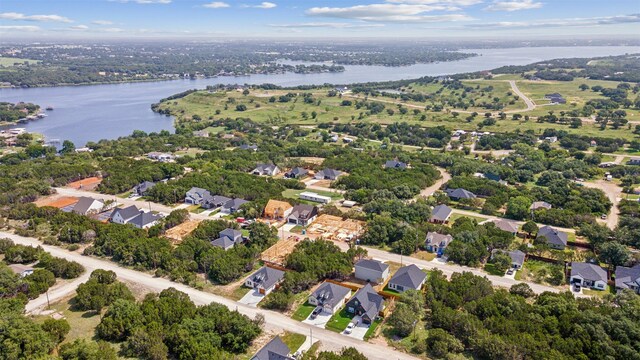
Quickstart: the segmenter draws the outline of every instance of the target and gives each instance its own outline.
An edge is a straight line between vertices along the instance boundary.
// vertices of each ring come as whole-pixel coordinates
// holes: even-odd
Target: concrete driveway
[[[517,272],[517,271],[521,271],[519,270],[516,271],[515,268],[513,272],[510,276],[506,271],[504,277],[510,279],[514,279],[515,281],[515,276]]]
[[[265,295],[259,293],[259,290],[255,289],[253,289],[247,293],[243,298],[238,301],[239,303],[249,305],[247,306],[257,307],[257,305],[263,298],[264,300]]]
[[[351,334],[346,334],[343,330],[343,334],[349,337],[356,338],[354,339],[364,340],[364,337],[370,326],[371,325],[363,324],[363,323],[360,316],[356,316],[352,319],[352,323],[354,321],[359,320],[359,324],[354,328]]]
[[[332,316],[332,314],[328,314],[324,312],[320,313],[315,319],[310,319],[311,314],[307,319],[306,319],[302,321],[304,323],[316,326],[321,328],[325,328],[326,325]]]

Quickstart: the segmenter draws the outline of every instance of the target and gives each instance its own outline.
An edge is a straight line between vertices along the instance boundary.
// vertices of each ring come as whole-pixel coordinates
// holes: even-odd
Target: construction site
[[[322,214],[308,227],[307,231],[311,235],[321,236],[325,239],[335,241],[343,241],[348,242],[358,238],[364,232],[365,226],[365,222],[351,219],[344,219],[340,217],[326,214]]]
[[[279,240],[278,242],[269,248],[262,252],[261,256],[261,260],[268,264],[280,266],[284,265],[285,260],[288,254],[292,252],[297,244],[302,241],[299,237],[293,236],[289,236],[288,238]]]
[[[38,207],[50,206],[60,209],[76,204],[80,200],[76,197],[65,196],[55,195],[50,196],[38,199],[35,203]]]
[[[184,238],[189,235],[192,231],[196,229],[202,220],[188,220],[183,223],[173,227],[169,229],[165,232],[165,237],[171,239],[173,245],[177,245],[181,243]]]
[[[102,178],[96,177],[91,177],[83,179],[77,181],[71,182],[65,186],[75,189],[90,191],[91,191],[95,190],[102,181]]]

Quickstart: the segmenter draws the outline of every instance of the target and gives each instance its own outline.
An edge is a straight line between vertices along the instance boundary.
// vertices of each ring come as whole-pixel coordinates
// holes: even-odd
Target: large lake
[[[16,102],[23,101],[54,107],[54,111],[49,111],[46,118],[14,126],[25,127],[28,131],[45,134],[46,139],[72,140],[77,146],[83,146],[87,142],[129,135],[136,129],[148,132],[173,129],[173,119],[153,113],[150,109],[150,104],[170,95],[187,90],[217,84],[255,84],[270,83],[283,86],[291,86],[329,83],[334,84],[395,80],[487,70],[506,65],[523,65],[539,61],[557,58],[588,57],[640,53],[640,46],[608,46],[604,47],[544,47],[497,49],[470,49],[465,51],[481,54],[479,56],[452,62],[432,63],[401,67],[365,66],[345,66],[346,70],[341,73],[256,75],[237,77],[221,77],[206,79],[99,85],[20,89],[0,88],[0,101]]]

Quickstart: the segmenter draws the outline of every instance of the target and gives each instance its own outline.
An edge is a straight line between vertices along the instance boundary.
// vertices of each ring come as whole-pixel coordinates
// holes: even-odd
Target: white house
[[[391,278],[388,283],[388,287],[399,292],[403,292],[407,290],[420,290],[426,280],[426,273],[424,272],[415,265],[412,264],[407,266],[401,267]]]
[[[584,287],[588,287],[599,290],[605,290],[607,283],[607,271],[598,265],[580,262],[572,262],[571,264],[570,283],[580,285]]]
[[[355,278],[365,281],[370,282],[379,283],[383,283],[389,276],[389,265],[376,260],[368,259],[364,259],[359,261],[355,265]]]
[[[327,196],[320,195],[316,193],[312,192],[303,192],[299,194],[300,199],[316,202],[325,204],[331,202],[331,198]]]
[[[130,222],[134,218],[139,215],[141,211],[134,205],[124,208],[118,208],[114,209],[110,217],[111,221],[118,224],[126,224]]]
[[[342,306],[346,303],[351,292],[349,288],[329,282],[324,282],[313,292],[309,295],[308,300],[309,304],[316,306],[322,306],[323,313],[332,314],[338,312]]]
[[[77,203],[73,206],[72,212],[82,215],[86,215],[98,213],[103,209],[105,205],[103,201],[96,199],[88,197],[81,197]]]
[[[260,294],[266,295],[275,289],[278,284],[284,280],[284,271],[265,266],[264,266],[255,272],[245,280],[245,286],[258,290]]]

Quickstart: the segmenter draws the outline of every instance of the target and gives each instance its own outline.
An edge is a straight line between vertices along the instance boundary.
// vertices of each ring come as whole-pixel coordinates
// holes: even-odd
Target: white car
[[[350,323],[349,323],[344,332],[346,333],[344,334],[351,334],[356,325],[356,324],[352,322]]]

